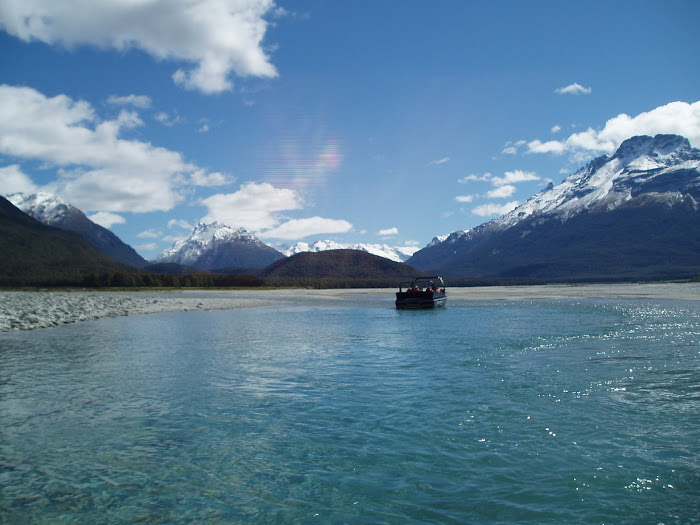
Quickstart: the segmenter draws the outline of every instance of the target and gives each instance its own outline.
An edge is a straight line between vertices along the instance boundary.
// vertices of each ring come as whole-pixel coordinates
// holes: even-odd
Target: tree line
[[[79,287],[100,289],[101,288],[217,288],[240,287],[261,287],[266,283],[260,278],[252,275],[232,274],[199,273],[183,274],[162,274],[146,272],[110,271],[98,273],[92,273],[84,275],[59,273],[54,274],[46,273],[30,277],[6,275],[0,276],[0,287]]]

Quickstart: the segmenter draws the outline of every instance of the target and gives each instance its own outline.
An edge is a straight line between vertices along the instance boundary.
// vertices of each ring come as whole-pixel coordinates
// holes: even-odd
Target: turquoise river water
[[[653,299],[578,299],[450,302],[446,309],[435,311],[396,311],[390,298],[369,296],[332,305],[307,302],[225,311],[168,313],[104,319],[46,329],[0,334],[0,523],[691,523],[700,521],[700,302]]]

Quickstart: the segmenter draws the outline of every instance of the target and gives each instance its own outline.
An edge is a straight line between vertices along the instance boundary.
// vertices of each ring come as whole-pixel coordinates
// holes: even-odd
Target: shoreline
[[[75,322],[110,317],[181,311],[197,311],[226,310],[288,304],[337,304],[351,299],[370,298],[369,304],[377,304],[376,297],[383,303],[392,301],[396,288],[364,289],[311,289],[222,290],[130,291],[0,291],[0,333],[52,327]],[[459,301],[496,301],[583,298],[628,298],[700,300],[700,283],[617,283],[613,284],[566,284],[448,288],[448,298]]]

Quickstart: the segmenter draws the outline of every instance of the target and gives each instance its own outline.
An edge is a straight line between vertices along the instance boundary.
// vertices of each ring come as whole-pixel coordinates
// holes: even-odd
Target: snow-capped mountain
[[[389,259],[396,262],[404,262],[414,254],[419,248],[411,246],[394,247],[383,244],[345,243],[339,243],[329,240],[320,240],[310,244],[305,242],[299,242],[292,246],[283,249],[282,253],[287,256],[291,256],[299,253],[308,252],[319,252],[323,251],[347,249],[363,251],[375,255]]]
[[[431,241],[426,247],[430,247],[438,244],[446,240],[449,236],[449,234],[445,234],[447,235],[441,235],[434,237]]]
[[[472,229],[452,233],[447,239],[420,250],[406,262],[420,269],[431,270],[467,277],[533,277],[545,279],[643,278],[647,277],[670,278],[689,275],[700,271],[700,206],[700,150],[691,147],[687,139],[674,135],[635,136],[623,142],[614,155],[597,158],[556,186],[552,184],[507,214]]]
[[[78,233],[92,243],[100,252],[128,265],[141,268],[147,265],[147,261],[137,254],[134,249],[123,242],[112,232],[93,222],[79,209],[67,203],[57,196],[46,192],[40,192],[32,194],[16,193],[7,196],[8,200],[21,210],[43,224]]]
[[[264,268],[285,255],[265,244],[243,228],[235,229],[215,222],[208,224],[201,223],[197,225],[191,235],[186,239],[178,241],[170,248],[163,251],[156,259],[156,263],[176,263],[195,267],[204,270],[228,268]]]
[[[553,215],[563,220],[585,211],[610,211],[644,194],[645,198],[674,204],[682,197],[683,191],[695,193],[700,183],[697,176],[700,165],[700,151],[691,148],[688,139],[675,135],[659,135],[655,137],[639,136],[626,140],[612,157],[602,156],[568,177],[556,187],[552,185],[493,223],[502,228],[511,226],[532,215]]]

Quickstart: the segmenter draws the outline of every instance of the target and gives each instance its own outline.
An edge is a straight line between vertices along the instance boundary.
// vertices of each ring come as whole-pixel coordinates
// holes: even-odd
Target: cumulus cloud
[[[602,130],[595,130],[591,128],[585,131],[573,134],[561,141],[547,141],[533,140],[527,144],[528,153],[546,153],[560,155],[566,153],[574,154],[579,153],[589,153],[597,154],[614,152],[624,140],[637,135],[678,134],[688,138],[692,145],[696,147],[700,144],[700,100],[694,103],[673,102],[633,117],[621,114],[607,121]]]
[[[345,233],[354,227],[349,221],[317,217],[285,220],[284,212],[302,209],[303,203],[299,193],[292,189],[276,187],[269,183],[260,183],[250,182],[245,184],[235,193],[214,195],[202,200],[201,203],[208,208],[208,214],[202,219],[203,223],[216,221],[232,227],[242,227],[263,238],[271,238],[287,240],[294,240],[317,234]]]
[[[494,199],[501,198],[505,198],[509,197],[515,193],[516,189],[515,185],[505,184],[506,185],[501,185],[495,189],[487,192],[487,198]]]
[[[520,170],[515,170],[513,171],[505,172],[503,177],[494,177],[490,180],[494,186],[501,186],[510,185],[522,182],[539,180],[540,179],[534,172],[527,172]]]
[[[208,93],[216,93],[232,89],[232,84],[229,78],[232,72],[242,77],[249,76],[272,78],[278,74],[264,50],[263,41],[268,24],[264,17],[273,10],[276,15],[274,0],[144,0],[136,2],[132,0],[103,0],[96,6],[83,0],[26,0],[0,3],[0,27],[12,35],[25,41],[37,41],[69,48],[85,44],[122,51],[134,48],[146,52],[157,60],[177,61],[189,65],[177,69],[173,75],[174,82],[186,88]]]
[[[0,167],[0,192],[4,195],[19,192],[28,193],[32,193],[36,192],[38,188],[33,182],[30,177],[23,173],[19,165],[14,164],[12,165]]]
[[[526,172],[522,170],[506,171],[503,177],[495,177],[488,172],[481,176],[473,174],[469,175],[457,181],[461,183],[465,183],[473,181],[490,182],[496,189],[488,191],[486,195],[489,198],[502,198],[511,196],[517,189],[514,185],[521,182],[541,180],[534,172]],[[456,196],[457,202],[470,202],[474,199],[475,195]]]
[[[178,114],[171,115],[166,112],[160,112],[155,115],[155,119],[163,125],[168,127],[172,127],[178,123],[182,122],[182,118]]]
[[[130,105],[142,109],[148,109],[151,105],[151,101],[150,97],[141,95],[136,95],[132,94],[127,96],[119,96],[113,95],[108,98],[107,103],[114,105]]]
[[[195,227],[188,222],[184,220],[180,219],[172,219],[168,221],[167,226],[170,229],[174,227],[178,227],[187,230],[193,230],[194,228]]]
[[[478,181],[489,181],[492,177],[491,173],[486,172],[482,175],[471,174],[464,177],[458,180],[458,183],[465,184],[469,182]]]
[[[161,232],[153,230],[154,229],[151,229],[138,233],[137,235],[138,238],[149,239],[155,239],[159,238],[162,234]]]
[[[584,87],[578,83],[574,83],[569,85],[555,89],[555,94],[570,94],[574,95],[589,94],[593,91],[591,87]]]
[[[496,204],[485,204],[478,206],[471,211],[475,215],[483,217],[493,216],[497,216],[505,214],[515,209],[518,205],[518,201],[512,201],[502,205]]]
[[[309,217],[311,218],[295,219],[287,221],[274,228],[259,233],[260,237],[267,238],[273,238],[285,240],[294,240],[306,237],[312,235],[336,233],[344,233],[349,231],[354,227],[349,221],[317,217]]]
[[[127,221],[121,216],[117,214],[109,212],[97,212],[97,213],[89,215],[88,218],[95,223],[106,228],[110,228],[113,224],[122,224]]]
[[[180,186],[191,183],[206,182],[222,182],[221,174],[208,174],[200,168],[185,161],[180,153],[139,141],[122,138],[123,132],[143,124],[136,113],[123,109],[115,120],[101,120],[90,104],[84,101],[76,101],[64,95],[48,97],[31,88],[0,85],[0,154],[20,159],[41,162],[44,166],[57,170],[58,178],[44,188],[85,211],[122,212],[168,211],[181,201]]]
[[[397,227],[390,227],[392,228],[383,229],[379,230],[378,235],[383,236],[387,236],[398,235],[399,231]]]
[[[244,184],[236,193],[222,194],[217,194],[202,200],[202,204],[208,208],[208,213],[203,219],[204,223],[216,221],[232,227],[242,227],[251,231],[259,231],[274,228],[281,222],[280,212],[295,210],[302,208],[302,201],[297,192],[291,189],[275,187],[269,183],[258,183],[251,182]]]
[[[460,203],[470,203],[474,200],[474,195],[459,195],[455,197],[455,200]]]
[[[233,182],[230,178],[219,172],[208,173],[204,170],[200,169],[193,171],[190,175],[190,180],[193,185],[206,187],[219,186]]]

